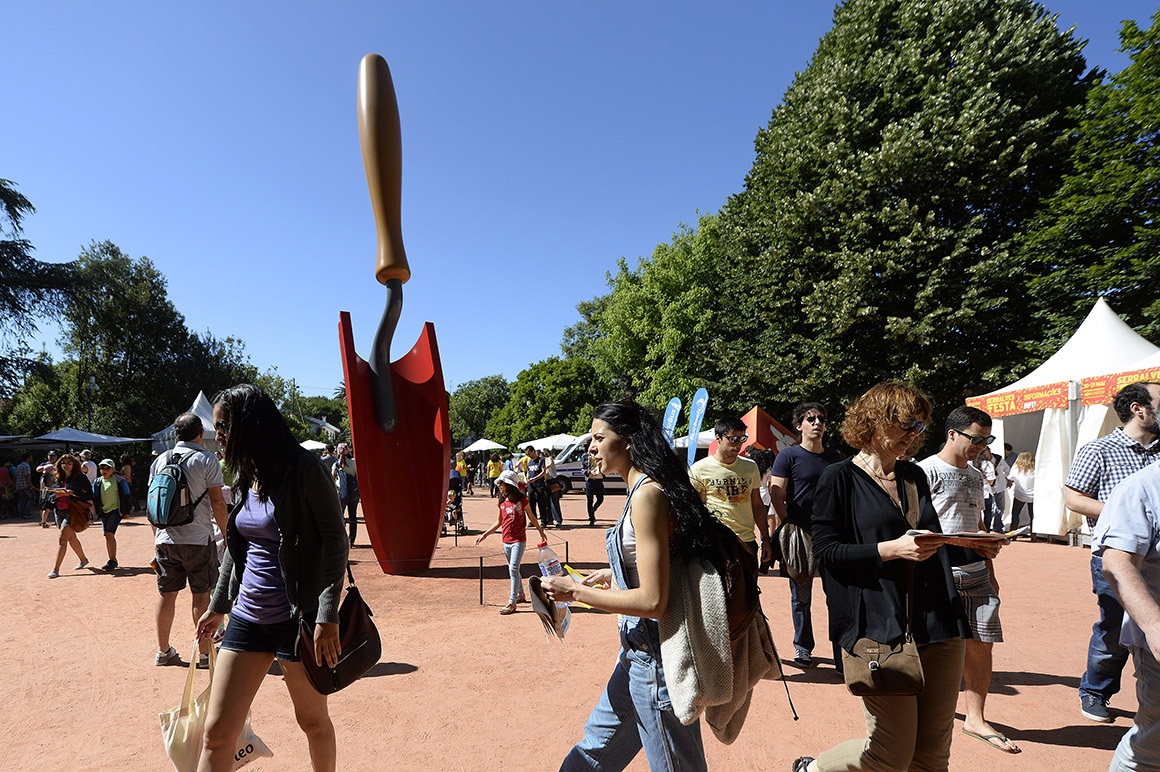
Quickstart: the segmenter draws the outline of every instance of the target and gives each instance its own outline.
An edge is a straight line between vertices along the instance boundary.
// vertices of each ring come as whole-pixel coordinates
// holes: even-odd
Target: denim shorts
[[[283,622],[268,624],[256,623],[231,615],[220,645],[222,649],[239,652],[273,652],[278,660],[292,662],[301,661],[295,652],[299,632],[298,620],[292,618]]]

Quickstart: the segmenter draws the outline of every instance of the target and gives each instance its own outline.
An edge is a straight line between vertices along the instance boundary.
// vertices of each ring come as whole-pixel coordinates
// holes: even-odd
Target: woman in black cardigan
[[[868,737],[841,743],[815,758],[803,757],[794,762],[792,772],[832,772],[836,770],[947,770],[964,653],[963,638],[970,635],[941,540],[908,536],[908,488],[918,500],[917,530],[941,532],[925,475],[918,466],[904,460],[919,443],[933,410],[926,395],[899,381],[876,384],[849,408],[841,432],[847,444],[861,451],[852,458],[828,467],[818,480],[812,528],[814,551],[822,570],[833,640],[847,652],[859,638],[866,637],[889,644],[902,641],[907,625],[907,592],[909,568],[914,568],[914,608],[911,628],[922,661],[926,685],[920,696],[863,697]]]

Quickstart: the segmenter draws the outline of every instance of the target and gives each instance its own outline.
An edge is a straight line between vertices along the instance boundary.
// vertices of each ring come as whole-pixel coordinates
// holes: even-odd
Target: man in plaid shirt
[[[1126,386],[1115,395],[1114,405],[1117,415],[1124,425],[1105,436],[1084,445],[1078,452],[1071,466],[1064,488],[1065,502],[1069,509],[1087,517],[1089,527],[1094,527],[1112,490],[1127,477],[1160,459],[1160,424],[1157,419],[1160,408],[1160,383],[1141,382]],[[1087,667],[1079,687],[1082,714],[1091,720],[1103,723],[1112,721],[1106,704],[1120,688],[1121,674],[1130,652],[1120,645],[1120,633],[1124,610],[1103,575],[1102,557],[1093,554],[1091,561],[1092,582],[1100,613],[1089,644]]]

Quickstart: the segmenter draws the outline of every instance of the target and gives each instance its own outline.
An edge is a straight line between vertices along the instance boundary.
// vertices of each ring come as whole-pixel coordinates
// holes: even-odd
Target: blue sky
[[[621,256],[634,261],[739,190],[753,159],[753,138],[831,24],[833,6],[825,2],[516,2],[310,3],[295,0],[279,3],[10,3],[4,14],[5,81],[0,170],[38,208],[24,226],[40,260],[67,261],[92,241],[110,240],[133,257],[148,256],[169,279],[169,295],[192,329],[242,339],[253,364],[295,379],[305,394],[330,394],[342,378],[336,326],[340,309],[351,311],[358,350],[366,355],[383,307],[383,289],[374,281],[375,235],[358,142],[355,103],[358,62],[368,52],[382,53],[392,68],[400,108],[403,148],[402,229],[413,274],[395,341],[395,357],[405,354],[425,320],[435,322],[448,387],[498,372],[511,380],[530,363],[558,354],[562,330],[577,320],[576,304],[606,291],[605,275]],[[1087,44],[1088,65],[1119,71],[1127,60],[1116,52],[1121,18],[1146,26],[1155,6],[1135,0],[1053,0],[1046,5]],[[57,330],[49,321],[35,342],[56,353]]]

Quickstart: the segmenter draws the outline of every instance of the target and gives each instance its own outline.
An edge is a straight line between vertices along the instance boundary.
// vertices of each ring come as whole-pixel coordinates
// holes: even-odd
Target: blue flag
[[[695,459],[698,437],[707,407],[709,396],[706,388],[701,388],[694,394],[691,408],[687,452],[687,462],[690,467]]]
[[[675,397],[670,400],[663,416],[662,427],[663,433],[671,448],[674,448],[674,438],[675,426],[682,407],[682,403],[679,397]]]

